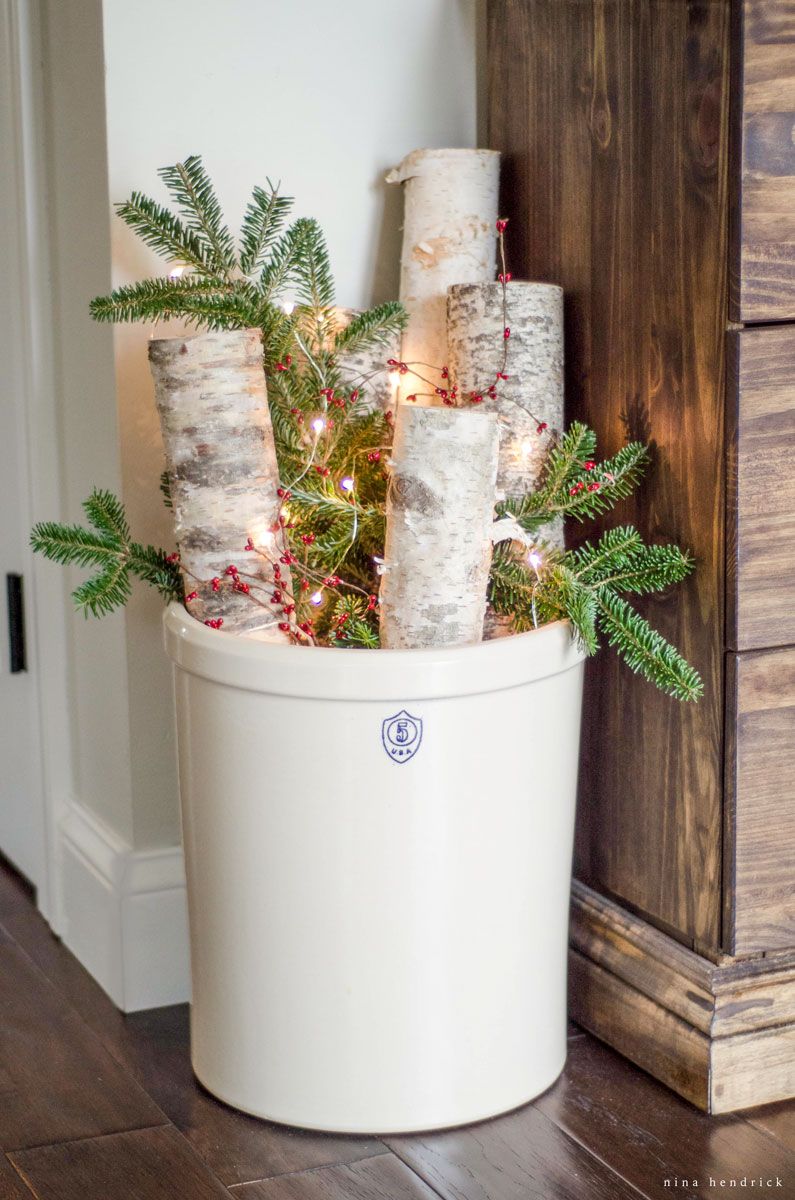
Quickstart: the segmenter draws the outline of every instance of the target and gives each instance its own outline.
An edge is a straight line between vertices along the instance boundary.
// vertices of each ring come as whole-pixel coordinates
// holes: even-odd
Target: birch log
[[[234,588],[225,572],[228,565],[236,565],[253,591],[256,586],[273,587],[272,565],[261,556],[244,550],[248,537],[259,547],[269,548],[281,503],[276,493],[279,480],[263,367],[260,330],[208,332],[188,337],[153,340],[149,343],[149,357],[164,442],[180,560],[185,573],[186,591],[199,593],[188,608],[199,620],[222,618],[224,630],[240,633],[269,630],[281,641],[276,615]],[[212,578],[223,580],[218,590],[213,590]]]
[[[412,151],[387,177],[387,182],[404,183],[404,218],[401,266],[400,297],[410,316],[403,336],[401,358],[407,363],[428,363],[437,371],[430,375],[435,384],[439,379],[438,369],[447,363],[446,293],[451,284],[487,282],[494,279],[500,155],[495,151],[475,149],[429,149]],[[428,389],[408,374],[401,383],[401,397]]]
[[[385,561],[380,594],[381,643],[387,648],[427,648],[481,642],[492,547],[491,539],[498,446],[497,416],[470,409],[402,405],[397,409],[387,504]]]
[[[549,446],[549,438],[538,434],[538,423],[543,422],[552,430],[561,430],[564,418],[563,339],[563,290],[559,286],[544,283],[514,282],[506,284],[507,323],[511,333],[507,348],[506,381],[496,380],[497,398],[484,398],[482,409],[497,413],[500,425],[500,445],[497,490],[505,496],[519,496],[535,490]],[[455,380],[463,403],[473,392],[484,395],[500,366],[506,320],[503,305],[502,285],[498,283],[453,285],[448,291],[447,318],[451,377]]]
[[[388,358],[399,359],[401,352],[401,333],[395,333],[389,340],[352,352],[342,351],[336,356],[344,387],[348,391],[358,387],[362,394],[357,403],[357,410],[366,412],[394,410],[396,401],[396,386],[393,381],[391,369],[387,365]],[[336,308],[334,315],[337,329],[343,330],[361,310],[346,308]]]

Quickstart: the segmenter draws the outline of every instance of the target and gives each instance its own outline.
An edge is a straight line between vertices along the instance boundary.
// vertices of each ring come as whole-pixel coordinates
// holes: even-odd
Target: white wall
[[[40,9],[44,88],[43,98],[51,258],[50,297],[52,308],[53,373],[59,428],[61,511],[45,514],[51,518],[82,519],[80,504],[92,485],[119,488],[120,474],[114,379],[113,339],[109,330],[93,325],[88,316],[88,301],[110,284],[106,140],[102,67],[101,0],[41,0]],[[65,600],[69,613],[69,701],[74,775],[62,784],[65,796],[75,796],[128,841],[133,835],[125,617],[120,614],[95,623],[72,614],[71,603]],[[52,672],[55,664],[43,657],[40,669]],[[61,567],[44,568],[62,578]],[[85,573],[73,572],[72,586]],[[61,772],[73,774],[65,761]]]
[[[109,198],[119,202],[135,188],[165,199],[155,171],[192,153],[201,152],[216,182],[230,221],[237,226],[252,185],[271,177],[297,198],[296,214],[317,216],[327,233],[341,304],[362,306],[397,295],[401,196],[381,183],[385,170],[416,146],[474,146],[476,138],[476,0],[125,0],[103,0]],[[138,592],[126,615],[129,720],[132,747],[132,842],[137,847],[168,845],[178,839],[170,674],[161,646],[158,597]],[[138,537],[162,544],[170,543],[169,521],[157,494],[162,454],[146,361],[147,328],[125,327],[116,331],[116,378],[124,494]],[[114,217],[112,228],[112,272],[114,285],[165,269]],[[105,233],[93,218],[83,251],[102,259]],[[109,692],[123,677],[123,670],[105,684]],[[81,308],[79,318],[95,343]],[[95,436],[107,440],[109,424]]]

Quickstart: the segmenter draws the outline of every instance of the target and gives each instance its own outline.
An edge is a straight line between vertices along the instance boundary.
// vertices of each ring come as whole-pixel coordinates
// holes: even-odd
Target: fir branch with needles
[[[111,492],[95,489],[83,505],[90,527],[49,522],[36,523],[31,533],[31,544],[34,550],[57,563],[95,569],[95,573],[73,591],[72,597],[77,609],[87,615],[102,616],[126,604],[131,594],[130,576],[134,576],[152,586],[168,601],[182,597],[182,582],[175,555],[169,555],[164,550],[132,541],[123,504]]]
[[[295,578],[295,622],[303,621],[313,641],[367,649],[378,646],[376,561],[383,556],[388,455],[393,431],[384,414],[359,403],[371,380],[353,377],[340,358],[386,344],[406,325],[403,305],[387,302],[342,323],[335,310],[334,283],[327,247],[318,223],[306,217],[288,223],[293,201],[270,182],[253,190],[236,242],[224,220],[216,191],[200,157],[195,155],[159,172],[177,211],[172,211],[138,191],[116,209],[121,219],[172,268],[166,276],[131,283],[93,301],[90,312],[99,321],[157,321],[176,317],[201,329],[260,328],[283,499],[281,535]],[[627,599],[673,586],[694,569],[691,557],[674,545],[646,545],[637,530],[627,525],[603,531],[597,540],[563,552],[542,543],[544,527],[559,517],[580,521],[601,516],[636,488],[649,461],[646,447],[633,441],[600,463],[594,431],[578,421],[551,441],[538,486],[530,494],[501,501],[495,516],[512,518],[537,544],[530,550],[516,541],[497,544],[493,557],[489,589],[491,605],[518,632],[567,618],[586,652],[592,655],[604,638],[633,670],[682,700],[696,700],[704,688],[698,674]],[[122,505],[109,492],[95,491],[84,504],[89,527],[44,523],[33,529],[33,547],[57,562],[96,569],[73,593],[79,609],[100,615],[128,601],[132,575],[144,580],[170,600],[183,592],[175,556],[132,541]],[[171,504],[167,477],[160,481],[165,503]]]

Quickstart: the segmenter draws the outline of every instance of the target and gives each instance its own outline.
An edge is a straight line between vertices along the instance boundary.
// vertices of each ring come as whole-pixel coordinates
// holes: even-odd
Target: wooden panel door
[[[729,334],[728,350],[730,363],[727,402],[728,421],[727,610],[727,643],[730,648],[744,650],[795,643],[795,478],[792,461],[795,450],[795,325],[749,329]]]
[[[795,647],[729,656],[727,676],[727,728],[725,938],[727,951],[736,955],[795,947],[795,887],[792,880],[795,861]]]
[[[715,947],[720,943],[723,695],[724,343],[727,313],[730,0],[614,0],[493,0],[489,7],[490,145],[503,152],[503,213],[511,218],[509,254],[513,275],[563,284],[566,294],[566,379],[568,418],[581,417],[596,428],[602,453],[612,453],[629,437],[651,442],[653,463],[642,491],[602,523],[632,521],[653,541],[675,540],[695,553],[699,569],[677,593],[644,601],[644,612],[697,666],[705,678],[705,697],[698,705],[681,706],[633,675],[606,649],[587,669],[576,864],[577,876],[594,888],[621,898],[684,940]]]
[[[738,202],[733,242],[732,318],[747,323],[795,318],[795,92],[795,0],[737,0],[739,23],[737,38],[736,135],[739,148]]]

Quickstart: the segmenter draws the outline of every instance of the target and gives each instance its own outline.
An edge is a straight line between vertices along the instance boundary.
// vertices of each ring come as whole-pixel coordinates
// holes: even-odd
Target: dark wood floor
[[[503,1118],[446,1133],[383,1138],[324,1136],[270,1125],[239,1114],[211,1098],[193,1081],[189,1063],[187,1006],[177,1006],[124,1017],[49,931],[19,879],[0,866],[0,1200],[208,1200],[231,1195],[239,1200],[594,1200],[741,1195],[795,1197],[795,1103],[710,1120],[589,1036],[572,1027],[567,1068],[558,1083],[536,1102]]]

